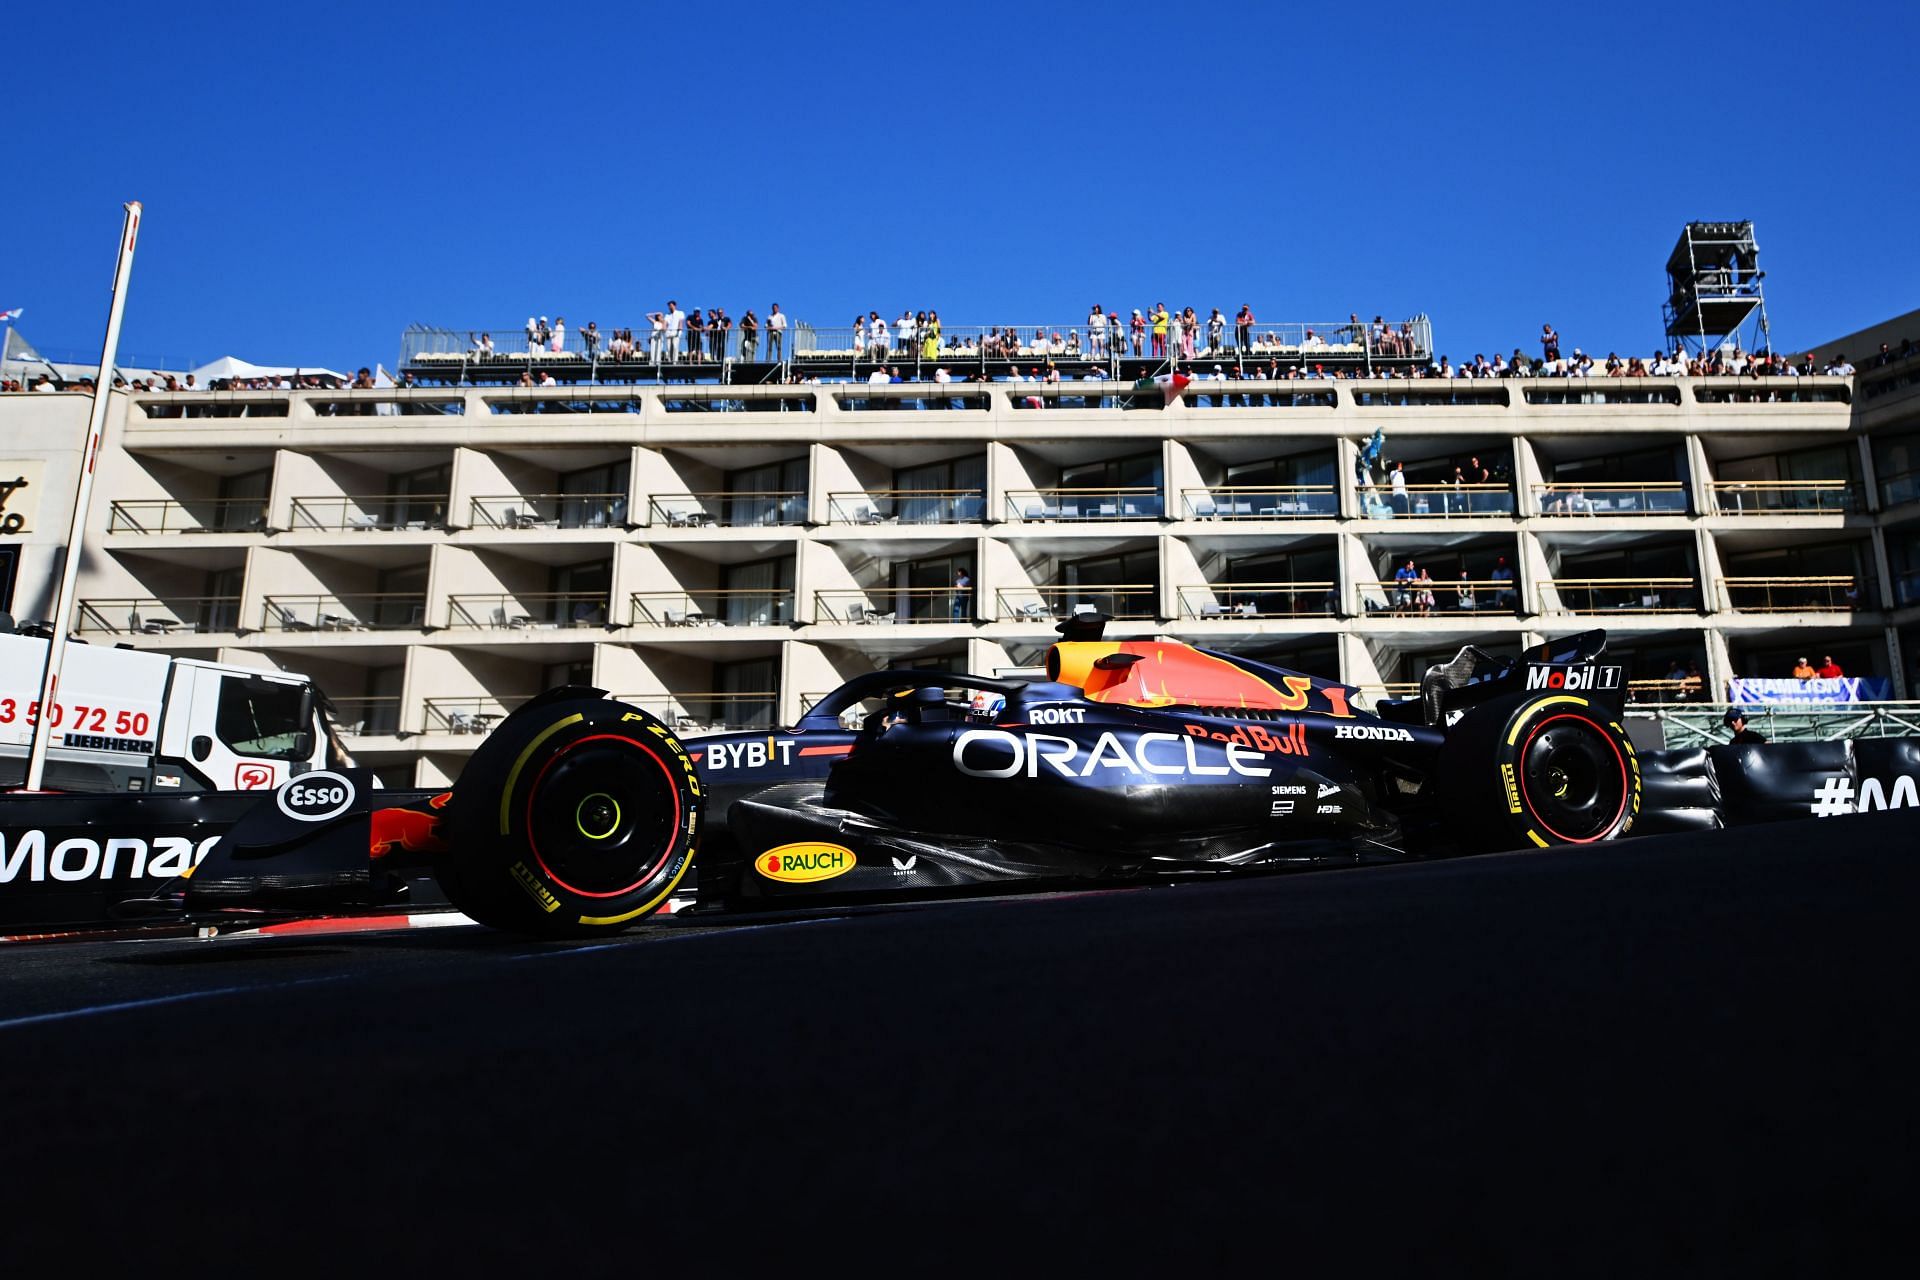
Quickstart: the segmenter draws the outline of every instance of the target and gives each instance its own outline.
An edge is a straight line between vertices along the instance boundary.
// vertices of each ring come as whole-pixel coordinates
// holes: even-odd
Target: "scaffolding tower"
[[[1753,354],[1770,351],[1769,327],[1753,223],[1749,221],[1687,223],[1670,256],[1666,269],[1670,293],[1662,309],[1666,337],[1699,356],[1725,344]]]

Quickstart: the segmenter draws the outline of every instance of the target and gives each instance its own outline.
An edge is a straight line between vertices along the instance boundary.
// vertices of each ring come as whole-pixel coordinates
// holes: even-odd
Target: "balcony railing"
[[[974,622],[973,592],[947,588],[892,588],[878,587],[871,590],[822,590],[815,593],[816,621],[826,624],[969,623]]]
[[[1688,506],[1684,482],[1675,480],[1646,482],[1546,483],[1533,485],[1533,492],[1541,513],[1550,516],[1573,515],[1612,516],[1686,515]]]
[[[1371,519],[1403,517],[1444,518],[1512,516],[1514,509],[1513,492],[1506,484],[1409,484],[1402,495],[1387,485],[1376,485],[1361,491],[1364,516]]]
[[[1558,595],[1559,605],[1552,612],[1582,614],[1665,614],[1696,613],[1700,611],[1701,593],[1699,585],[1693,579],[1681,577],[1648,578],[1559,578],[1545,580],[1542,585],[1551,589]]]
[[[184,533],[245,533],[264,532],[267,528],[267,506],[261,499],[211,499],[182,501],[164,500],[124,500],[111,503],[108,533],[157,534]]]
[[[1382,580],[1361,584],[1363,608],[1369,616],[1409,617],[1420,616],[1515,614],[1523,612],[1521,597],[1512,579],[1470,579],[1451,578],[1420,581]]]
[[[271,632],[318,632],[419,630],[425,625],[425,596],[421,593],[363,593],[343,595],[271,595],[264,600],[262,628]]]
[[[1851,575],[1726,577],[1721,579],[1726,607],[1736,612],[1786,613],[1791,612],[1844,612],[1874,606],[1863,604],[1859,581]]]
[[[1049,624],[1076,613],[1097,612],[1116,620],[1149,620],[1158,617],[1159,587],[1151,584],[1119,584],[1115,585],[1035,586],[1005,589],[997,592],[995,618],[1000,621],[1042,623]]]
[[[81,599],[77,606],[77,631],[82,634],[169,636],[178,634],[231,633],[239,630],[240,596],[210,597],[122,598]]]
[[[887,490],[829,493],[829,523],[857,525],[975,523],[985,520],[985,495],[980,489],[967,490]]]
[[[694,591],[635,592],[630,595],[630,625],[637,627],[705,627],[786,626],[793,621],[793,593],[790,589],[746,588]]]
[[[385,531],[443,529],[446,523],[447,495],[365,496],[335,495],[318,497],[297,497],[292,500],[291,527],[294,532],[321,530]]]
[[[485,734],[498,722],[534,695],[529,694],[428,698],[423,701],[423,733]]]
[[[1010,490],[1006,496],[1007,520],[1020,522],[1158,519],[1163,514],[1160,490],[1150,487],[1124,488],[1069,488]]]
[[[1843,514],[1857,510],[1857,499],[1850,481],[1838,479],[1798,481],[1715,481],[1711,485],[1716,513],[1722,515],[1782,514]]]
[[[628,498],[624,493],[579,494],[535,494],[474,497],[470,505],[470,526],[477,528],[527,530],[534,529],[622,529],[626,524]]]
[[[675,528],[794,526],[804,524],[807,516],[807,495],[801,491],[724,491],[720,492],[656,496],[649,499],[649,519],[652,524]]]
[[[594,592],[546,593],[501,593],[457,594],[449,597],[448,627],[456,629],[488,628],[508,630],[551,629],[563,627],[604,627],[608,621],[607,597],[604,593]]]
[[[680,734],[778,728],[777,709],[779,694],[775,691],[749,691],[745,692],[698,692],[635,694],[615,694],[615,700],[635,706],[658,717]]]
[[[1882,474],[1880,478],[1881,502],[1884,507],[1890,508],[1920,499],[1920,470]]]
[[[1185,514],[1188,519],[1213,520],[1241,520],[1330,518],[1338,515],[1338,497],[1332,486],[1265,486],[1261,487],[1216,487],[1209,489],[1187,489],[1182,491]]]
[[[1334,582],[1305,582],[1222,584],[1187,586],[1179,588],[1179,615],[1181,619],[1223,621],[1267,617],[1338,616],[1339,596]]]
[[[344,736],[390,736],[400,731],[402,705],[399,696],[363,696],[329,699],[328,704],[335,725]]]

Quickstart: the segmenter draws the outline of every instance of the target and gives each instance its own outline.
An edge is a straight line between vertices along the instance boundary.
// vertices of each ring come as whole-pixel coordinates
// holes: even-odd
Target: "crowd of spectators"
[[[1391,615],[1429,617],[1443,611],[1472,612],[1483,608],[1511,612],[1517,607],[1518,599],[1513,570],[1506,556],[1499,556],[1485,579],[1474,579],[1463,558],[1456,577],[1436,577],[1414,557],[1409,557],[1395,570],[1385,610]]]

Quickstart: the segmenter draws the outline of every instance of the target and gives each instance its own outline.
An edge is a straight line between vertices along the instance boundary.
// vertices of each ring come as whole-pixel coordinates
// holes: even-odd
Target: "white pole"
[[[68,627],[96,464],[111,394],[114,363],[142,208],[139,201],[125,204],[123,230],[113,284],[109,317],[78,479],[62,574],[55,597],[52,632],[34,729],[25,786],[28,791],[42,790],[47,746],[57,708],[58,687],[68,635]]]

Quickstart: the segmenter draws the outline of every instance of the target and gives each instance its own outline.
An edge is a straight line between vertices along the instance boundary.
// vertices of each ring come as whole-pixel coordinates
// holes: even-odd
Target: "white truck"
[[[306,677],[96,644],[68,644],[57,707],[53,708],[44,785],[51,791],[104,794],[269,790],[297,774],[342,763],[312,682]],[[49,643],[41,635],[0,634],[0,789],[23,785]]]

